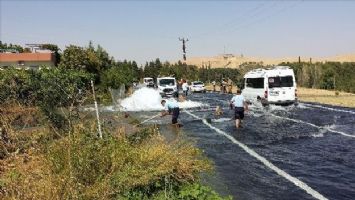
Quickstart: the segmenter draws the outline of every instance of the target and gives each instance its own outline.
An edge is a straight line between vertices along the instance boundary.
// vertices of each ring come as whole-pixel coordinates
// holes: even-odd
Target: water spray
[[[135,127],[143,124],[144,123],[153,119],[160,116],[160,113],[156,115],[143,121],[136,125],[135,126]]]

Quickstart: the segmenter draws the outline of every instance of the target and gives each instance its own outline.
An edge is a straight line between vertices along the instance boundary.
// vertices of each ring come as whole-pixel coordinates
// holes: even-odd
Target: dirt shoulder
[[[342,92],[338,92],[336,95],[336,91],[325,90],[319,89],[315,89],[298,87],[298,97],[300,101],[311,102],[340,106],[355,108],[355,94]]]

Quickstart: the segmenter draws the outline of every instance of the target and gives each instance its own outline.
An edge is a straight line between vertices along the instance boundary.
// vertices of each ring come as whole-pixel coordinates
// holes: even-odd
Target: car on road
[[[162,97],[178,97],[177,81],[176,80],[174,77],[160,77],[158,78],[157,79],[157,88],[159,92]]]
[[[146,87],[150,87],[153,88],[154,86],[154,82],[153,78],[147,77],[146,76],[143,80],[143,82]]]
[[[297,103],[297,90],[296,81],[293,69],[292,69],[287,66],[276,66],[269,69],[255,69],[245,74],[244,79],[244,89],[242,90],[242,94],[247,100],[252,101],[260,100],[263,105],[271,104],[284,105],[288,105],[292,104]]]
[[[206,90],[204,83],[200,81],[193,81],[195,82],[191,82],[190,89],[191,92],[204,92],[205,94]]]

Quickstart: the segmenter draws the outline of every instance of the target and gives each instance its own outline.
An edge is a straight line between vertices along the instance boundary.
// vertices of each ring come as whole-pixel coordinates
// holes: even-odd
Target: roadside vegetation
[[[294,69],[298,86],[307,88],[320,89],[332,90],[353,93],[355,93],[355,62],[347,62],[339,63],[341,62],[309,63],[301,62],[299,63],[282,63],[282,65],[287,65]]]
[[[332,105],[355,108],[355,94],[343,92],[326,90],[322,89],[314,89],[308,88],[298,87],[298,96],[299,100],[306,102],[313,102]]]
[[[202,173],[213,173],[213,164],[193,144],[181,139],[167,142],[161,135],[158,126],[146,127],[136,127],[137,120],[121,113],[102,116],[103,138],[98,137],[95,114],[82,108],[93,103],[91,81],[94,81],[98,96],[104,97],[110,87],[115,88],[123,84],[129,87],[132,82],[139,80],[140,71],[134,61],[115,61],[106,54],[104,50],[99,48],[70,46],[63,53],[57,67],[51,68],[45,68],[35,71],[10,68],[0,71],[0,199],[230,199],[230,197],[222,197],[209,187],[201,184],[199,178]],[[106,99],[98,99],[102,103]]]

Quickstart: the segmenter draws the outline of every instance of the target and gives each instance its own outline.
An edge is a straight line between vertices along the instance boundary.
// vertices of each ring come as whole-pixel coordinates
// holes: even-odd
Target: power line
[[[241,29],[242,28],[248,27],[254,24],[259,23],[268,19],[272,17],[280,14],[288,10],[297,6],[298,4],[303,3],[304,0],[299,0],[301,1],[296,1],[296,3],[286,6],[282,7],[281,9],[277,10],[271,14],[261,18],[257,19],[254,21],[248,22],[250,23],[243,24],[231,30],[230,32],[234,32]]]
[[[224,24],[215,30],[214,31],[210,31],[195,35],[196,36],[190,36],[194,38],[204,37],[210,35],[216,34],[221,32],[225,32],[227,26],[229,28],[244,22],[246,22],[241,20],[245,19],[248,20],[256,16],[260,13],[264,12],[267,9],[274,6],[277,2],[274,2],[268,5],[265,3],[260,4],[255,7],[254,7],[243,12],[232,20]]]

